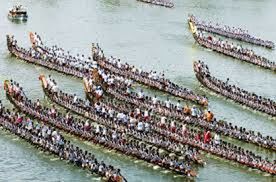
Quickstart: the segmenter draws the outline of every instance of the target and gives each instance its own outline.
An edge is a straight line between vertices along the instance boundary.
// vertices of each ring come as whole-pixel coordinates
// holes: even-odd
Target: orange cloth
[[[211,122],[213,120],[214,116],[215,115],[211,112],[207,112],[205,115],[205,119],[209,122]]]
[[[189,114],[190,116],[191,112],[191,109],[187,106],[186,105],[183,109],[184,114]]]

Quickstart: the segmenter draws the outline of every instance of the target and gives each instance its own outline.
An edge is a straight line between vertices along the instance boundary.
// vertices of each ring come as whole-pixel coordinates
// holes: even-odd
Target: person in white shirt
[[[121,66],[121,63],[119,58],[117,62],[117,67],[120,68],[121,68],[122,64]]]
[[[220,143],[220,136],[216,133],[215,132],[214,141],[216,145],[219,145]]]
[[[152,96],[152,102],[155,106],[157,103],[157,99],[156,94],[153,98]]]
[[[149,122],[146,122],[145,125],[145,131],[148,132],[150,131],[150,126]]]
[[[130,117],[129,124],[130,124],[130,128],[133,129],[136,123],[136,119],[134,117]]]
[[[186,123],[185,125],[184,123],[182,126],[182,135],[185,136],[186,136],[187,132],[188,132],[187,127]]]
[[[138,93],[138,97],[139,99],[143,99],[144,98],[144,94],[143,90],[140,90]]]
[[[98,125],[96,125],[96,132],[97,134],[100,133],[100,126]]]
[[[131,94],[131,90],[130,87],[127,87],[126,92],[126,94],[130,95]]]
[[[100,113],[101,111],[101,106],[99,102],[98,102],[94,104],[95,109],[97,113]]]
[[[53,93],[57,93],[58,92],[58,88],[57,84],[54,84],[52,87],[52,91]]]
[[[96,92],[96,93],[99,99],[103,94],[103,90],[99,87],[98,87],[95,92]]]
[[[165,127],[166,121],[166,117],[164,116],[162,116],[160,121],[160,125],[161,127]]]
[[[117,139],[117,134],[115,130],[112,134],[112,139],[115,140]]]
[[[137,130],[141,132],[144,130],[144,125],[142,121],[139,121],[137,125]]]
[[[73,103],[76,104],[78,99],[76,95],[77,94],[74,94]]]
[[[113,85],[114,83],[114,79],[115,78],[112,77],[108,78],[108,82],[107,80],[108,84],[109,85]]]
[[[147,120],[149,119],[149,112],[150,111],[146,110],[144,112],[144,119]]]
[[[142,115],[141,114],[140,108],[136,108],[135,111],[138,116]]]
[[[197,109],[194,105],[191,110],[191,114],[193,117],[197,117],[198,113]]]
[[[170,108],[171,104],[170,100],[168,98],[165,102],[165,106],[168,108]]]

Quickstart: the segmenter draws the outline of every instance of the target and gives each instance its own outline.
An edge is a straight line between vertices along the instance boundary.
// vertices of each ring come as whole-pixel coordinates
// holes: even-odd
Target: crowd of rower
[[[224,158],[235,161],[241,164],[246,165],[250,167],[255,168],[274,174],[276,165],[274,160],[274,163],[269,162],[268,159],[263,159],[259,156],[253,153],[254,152],[247,151],[240,147],[231,144],[224,141],[220,141],[218,138],[212,139],[211,135],[208,131],[204,133],[204,138],[201,138],[201,132],[198,136],[195,130],[187,132],[189,135],[183,135],[183,133],[176,133],[181,130],[176,130],[166,129],[163,125],[154,124],[154,122],[151,122],[151,130],[156,132],[165,137],[169,140],[176,141],[180,143],[185,143],[205,151]],[[61,92],[55,94],[59,99],[51,97],[56,102],[65,107],[83,115],[88,115],[92,113],[91,108],[87,111],[87,106],[85,106],[85,101],[78,99],[77,107],[74,106],[73,101],[74,95],[66,94]],[[124,119],[128,117],[128,115],[123,113],[118,115],[120,122],[123,122],[131,128],[130,121]],[[109,113],[109,109],[104,109],[104,113]],[[100,113],[103,107],[98,109]],[[139,113],[143,116],[143,112]],[[137,124],[137,130],[139,127]]]
[[[75,59],[75,61],[69,61],[62,57],[64,56],[56,57],[51,54],[47,52],[37,51],[37,49],[30,48],[29,50],[25,49],[18,46],[16,41],[13,36],[11,36],[7,35],[7,42],[9,51],[13,54],[30,63],[37,64],[64,73],[75,76],[81,78],[84,76],[89,74],[89,70],[85,68],[88,66],[93,63],[90,63],[86,65],[87,61],[84,63],[79,62],[76,58],[72,56],[68,56],[69,58],[71,57]]]
[[[112,67],[116,69],[116,72],[112,69],[106,69],[107,64],[105,64],[110,62],[102,61],[105,59],[97,60],[98,59],[92,60],[89,58],[78,59],[75,57],[64,53],[61,48],[57,48],[57,46],[53,46],[53,48],[49,48],[45,47],[37,34],[33,34],[32,39],[34,49],[26,50],[17,46],[17,42],[13,36],[7,36],[8,46],[11,52],[17,56],[21,57],[25,60],[32,63],[41,65],[61,72],[65,72],[67,74],[74,75],[78,77],[82,77],[88,75],[90,69],[100,67],[104,68],[107,74],[114,75],[119,75],[130,78],[130,79],[141,82],[149,86],[151,86],[170,93],[181,98],[188,99],[203,105],[208,105],[208,101],[206,97],[200,96],[194,93],[190,90],[179,86],[173,83],[169,80],[164,78],[164,74],[160,75],[153,71],[149,72],[145,72],[141,70],[127,64],[121,64],[120,60],[111,57],[110,61],[114,62]],[[93,57],[104,57],[102,51],[95,51],[98,53],[93,55]],[[99,50],[99,46],[98,48],[94,50]],[[54,50],[58,49],[57,52]],[[85,60],[84,62],[81,60]]]
[[[244,30],[240,28],[231,27],[226,25],[220,25],[217,23],[215,24],[211,22],[205,23],[207,22],[201,21],[194,16],[192,15],[191,14],[187,20],[193,22],[196,26],[198,30],[204,31],[208,32],[213,33],[227,37],[243,41],[257,45],[264,46],[268,48],[275,48],[275,44],[272,41],[264,40],[255,37],[249,34],[247,30]]]
[[[127,63],[122,63],[120,59],[117,59],[113,57],[107,58],[104,55],[103,51],[99,46],[98,44],[92,44],[92,49],[93,59],[98,63],[99,67],[100,67],[104,69],[113,74],[117,74],[122,76],[152,87],[156,88],[162,91],[165,91],[175,96],[176,96],[196,102],[203,105],[208,105],[208,101],[206,97],[204,96],[200,96],[194,93],[190,90],[186,88],[181,87],[168,79],[164,77],[164,74],[159,74],[158,75],[156,71],[153,71],[147,72],[135,67],[134,65],[130,65]]]
[[[198,79],[205,85],[209,88],[237,102],[245,105],[259,111],[269,114],[273,116],[276,116],[276,102],[270,99],[264,98],[255,94],[242,89],[234,85],[230,85],[229,83],[229,79],[225,82],[222,81],[212,76],[211,75],[209,71],[208,66],[201,61],[195,63],[195,69],[197,76]]]
[[[63,49],[55,45],[51,47],[48,47],[44,45],[42,41],[40,36],[35,32],[31,37],[32,37],[31,40],[32,40],[34,49],[33,51],[34,53],[35,49],[41,53],[43,53],[43,56],[46,56],[50,58],[56,59],[57,63],[60,65],[69,64],[70,66],[75,68],[79,70],[86,70],[92,67],[92,62],[91,57],[85,57],[84,55],[76,54],[74,57],[68,50],[67,52]]]
[[[22,115],[14,110],[10,111],[6,109],[1,106],[0,113],[0,122],[1,126],[31,143],[33,145],[35,145],[41,148],[45,151],[49,151],[53,154],[58,155],[61,159],[66,160],[75,165],[82,168],[90,170],[91,172],[99,175],[103,177],[108,181],[120,182],[123,179],[120,173],[120,169],[117,169],[110,165],[105,164],[103,161],[99,162],[92,153],[91,153],[71,144],[70,141],[64,139],[63,135],[55,129],[47,126],[43,124],[32,121],[31,119]]]
[[[245,48],[244,48],[240,45],[235,45],[232,43],[227,42],[229,41],[223,41],[222,39],[209,35],[210,36],[205,36],[201,31],[197,31],[194,35],[195,40],[201,45],[210,49],[214,50],[218,52],[235,58],[244,61],[275,71],[276,69],[276,63],[271,61],[264,57],[258,55],[253,52],[255,51]]]
[[[21,102],[16,107],[23,107],[21,109],[28,113],[32,113],[38,118],[42,120],[46,118],[58,119],[58,121],[63,123],[62,127],[67,127],[67,131],[79,133],[85,132],[89,139],[96,135],[101,140],[96,143],[103,143],[110,147],[129,154],[152,163],[157,164],[163,167],[168,167],[167,164],[170,164],[170,168],[179,173],[190,174],[190,163],[193,161],[199,163],[197,150],[186,145],[177,145],[173,142],[164,139],[151,132],[150,131],[149,125],[141,126],[141,124],[133,125],[131,124],[127,127],[123,126],[126,118],[121,117],[122,113],[117,113],[108,109],[108,113],[99,110],[99,106],[95,106],[95,111],[91,111],[93,106],[88,105],[90,113],[93,113],[99,117],[96,121],[105,126],[96,125],[94,128],[88,121],[83,122],[73,118],[68,114],[64,116],[57,112],[55,106],[49,109],[41,107],[39,100],[35,103],[33,103],[22,94],[19,98],[17,92],[18,89],[14,89],[14,84],[11,84],[9,94],[16,99],[15,100]],[[136,146],[137,141],[133,140],[128,141],[127,136],[131,136],[130,135],[139,140],[167,150],[168,151],[175,151],[184,158],[184,161],[177,161],[174,156],[162,155],[155,149],[151,147],[147,147],[146,145],[140,145]],[[71,99],[75,101],[79,102],[78,99]],[[138,118],[136,113],[134,117]],[[119,146],[114,144],[119,143]],[[113,141],[110,143],[107,141]],[[125,148],[121,147],[125,146]]]
[[[260,163],[266,161],[262,159],[261,159],[257,156],[253,155],[251,152],[247,151],[243,151],[243,149],[239,149],[235,146],[233,146],[230,144],[223,142],[221,142],[221,143],[221,147],[217,148],[216,147],[215,143],[220,143],[220,142],[214,142],[211,139],[210,134],[206,134],[209,132],[205,132],[204,135],[204,142],[202,141],[198,141],[199,144],[201,149],[204,150],[204,149],[212,153],[216,153],[216,154],[226,158],[229,159],[231,158],[231,150],[238,153],[237,157],[236,157],[232,159],[242,163],[245,161],[246,165],[257,168],[265,168],[260,170],[273,172],[275,169],[274,165],[268,162],[268,161],[263,165],[260,166]],[[67,95],[67,96],[59,100],[61,103],[66,97],[70,97],[71,101],[78,107],[74,107],[75,110],[82,110],[77,106],[83,105],[83,107],[88,105],[84,102],[80,105],[79,99],[75,96],[71,96]],[[131,114],[125,113],[117,113],[117,118],[119,114],[120,122],[125,124],[127,123],[124,123],[124,119],[126,116],[126,118]],[[172,136],[176,133],[172,130],[166,131],[172,133],[167,133],[159,127],[160,131],[167,134]],[[146,133],[145,126],[145,122],[140,122],[140,127],[143,131],[143,133]],[[97,114],[101,114],[103,109],[105,114],[108,109],[107,109],[103,107],[99,107],[99,111],[101,111]],[[155,128],[155,125],[150,125],[150,128],[153,129]],[[139,132],[138,127],[139,121],[135,127]],[[181,134],[181,137],[177,139],[180,141],[181,140],[183,136]],[[58,89],[53,89],[53,92],[57,92]],[[67,101],[67,106],[71,103]],[[52,85],[56,85],[55,81]],[[130,129],[132,125],[128,125]],[[94,110],[96,107],[96,105],[94,105]],[[101,106],[102,102],[98,105]],[[86,113],[87,115],[87,111],[83,113],[85,114]],[[162,126],[162,122],[161,124],[158,126]],[[205,136],[207,136],[207,139],[205,139]],[[201,138],[200,136],[196,138]],[[195,117],[196,118],[199,116]],[[146,132],[149,133],[151,132]],[[259,135],[258,138],[260,137]],[[175,137],[170,137],[173,138]]]
[[[141,90],[137,93],[132,91],[129,89],[130,83],[128,82],[121,82],[122,79],[118,79],[112,82],[107,81],[110,79],[104,77],[103,79],[102,74],[103,72],[98,70],[97,75],[94,70],[92,77],[87,78],[88,87],[90,92],[96,92],[96,98],[102,97],[103,90],[101,89],[101,95],[98,95],[97,89],[101,86],[105,88],[104,92],[108,93],[112,96],[131,105],[125,104],[121,106],[126,108],[124,111],[128,111],[128,108],[144,108],[146,113],[150,113],[151,117],[155,116],[153,113],[165,116],[169,118],[173,118],[173,120],[169,122],[171,127],[177,125],[174,121],[174,119],[178,120],[185,123],[191,124],[228,136],[244,141],[256,144],[267,148],[276,149],[276,140],[269,136],[263,136],[259,133],[252,131],[248,131],[244,128],[233,125],[224,121],[217,121],[213,113],[209,110],[203,113],[201,110],[194,106],[191,109],[188,105],[182,106],[179,100],[176,105],[174,104],[168,99],[164,102],[160,100],[155,97],[145,96],[144,92]],[[113,103],[108,104],[110,105],[114,104],[114,100],[112,100]],[[164,124],[164,118],[161,123]],[[150,112],[146,110],[150,108]],[[161,120],[159,116],[159,118],[155,120]]]
[[[275,140],[270,137],[265,137],[260,134],[261,133],[256,133],[252,131],[246,131],[245,128],[234,126],[225,122],[216,122],[215,118],[214,119],[215,122],[213,123],[206,122],[202,119],[199,121],[195,119],[191,119],[187,120],[188,119],[184,116],[180,118],[187,123],[193,124],[210,130],[215,130],[225,135],[229,136],[254,143],[268,148],[275,148]],[[63,72],[68,73],[67,67],[66,66],[60,67],[56,66],[50,67],[53,66],[49,64],[45,65],[47,66],[54,69],[59,69]],[[72,70],[74,76],[80,74],[80,72]],[[9,44],[9,42],[15,45],[16,45],[16,41],[15,40],[13,41],[8,41]],[[187,112],[190,109],[186,109]],[[184,106],[184,112],[185,110],[186,106],[185,108]],[[162,113],[166,113],[168,112],[164,112]],[[174,115],[171,116],[175,116],[175,113]],[[38,60],[37,60],[35,61],[40,61]],[[154,98],[153,101],[155,100]]]
[[[173,2],[170,0],[136,0],[138,1],[152,4],[166,7],[171,8],[175,7],[174,6]]]

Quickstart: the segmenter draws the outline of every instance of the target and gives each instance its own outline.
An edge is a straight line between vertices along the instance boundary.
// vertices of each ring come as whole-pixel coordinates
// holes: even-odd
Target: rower
[[[202,102],[201,102],[204,106],[208,106],[208,100],[205,95],[204,97],[203,95]]]
[[[184,114],[190,115],[191,114],[191,110],[188,105],[185,105],[183,109]]]
[[[144,123],[140,120],[137,125],[137,129],[139,132],[143,132],[144,128]]]
[[[96,92],[96,98],[97,100],[101,98],[103,94],[103,90],[102,90],[101,86],[98,86],[96,89],[95,94]]]
[[[53,105],[51,109],[51,115],[52,117],[56,117],[56,113],[57,115],[55,105]]]
[[[214,114],[209,110],[208,109],[207,113],[205,113],[204,119],[208,121],[208,122],[212,122],[214,118]]]
[[[86,99],[85,104],[86,108],[88,109],[90,107],[90,103],[88,99]]]
[[[88,121],[89,120],[86,120],[84,125],[84,129],[85,131],[89,131],[90,129],[90,125]]]
[[[76,93],[75,95],[74,93],[73,104],[77,104],[77,100],[78,100]]]
[[[217,145],[221,144],[220,143],[220,137],[218,133],[215,133],[214,139],[214,143]]]
[[[193,117],[197,117],[198,115],[198,111],[195,105],[194,104],[191,110],[191,114]]]
[[[155,94],[153,98],[152,96],[152,102],[155,106],[157,103],[157,96]]]
[[[173,134],[176,130],[176,126],[174,121],[171,121],[170,125],[170,129]]]
[[[41,109],[41,107],[39,99],[37,99],[36,104],[36,109],[39,110]]]
[[[94,105],[96,112],[96,113],[100,114],[101,110],[101,106],[99,102],[95,103]]]
[[[145,125],[145,132],[149,132],[150,130],[150,126],[149,122],[146,122]]]
[[[201,140],[201,135],[202,133],[200,131],[196,134],[195,139],[196,141],[200,142]]]
[[[126,91],[126,95],[130,95],[131,94],[131,90],[130,87],[127,87]]]
[[[187,125],[185,124],[183,124],[182,127],[182,136],[186,136],[188,131],[187,129]]]
[[[144,93],[142,89],[138,92],[138,98],[141,100],[145,99],[144,98]]]
[[[177,111],[180,112],[182,110],[180,102],[180,100],[178,100],[176,107]]]
[[[100,133],[100,127],[97,123],[95,131],[97,135],[98,134]]]
[[[58,87],[55,81],[53,81],[53,85],[51,91],[54,93],[52,94],[56,94],[58,91]]]
[[[145,110],[144,113],[144,120],[147,121],[149,119],[150,115],[148,110]]]
[[[140,117],[141,117],[141,113],[140,108],[136,108],[135,111],[137,116]]]
[[[117,139],[117,134],[115,129],[112,134],[112,139],[115,140]]]
[[[166,126],[166,117],[164,116],[162,116],[160,122],[160,126],[161,128],[165,128]]]
[[[169,107],[170,109],[171,103],[169,99],[168,97],[167,100],[165,101],[165,105],[168,109]]]
[[[117,64],[118,68],[121,68],[122,65],[119,58],[117,61]]]
[[[46,80],[49,85],[51,81],[52,83],[51,75],[49,75],[46,79]]]
[[[208,143],[206,144],[210,143],[211,138],[211,134],[210,131],[208,131],[204,133],[204,143]]]
[[[133,112],[132,114],[131,112],[129,120],[129,125],[130,129],[134,129],[135,124],[136,126],[136,120],[137,122],[136,118],[137,120],[137,115],[135,119]]]
[[[225,83],[227,85],[228,85],[229,79],[228,77]]]

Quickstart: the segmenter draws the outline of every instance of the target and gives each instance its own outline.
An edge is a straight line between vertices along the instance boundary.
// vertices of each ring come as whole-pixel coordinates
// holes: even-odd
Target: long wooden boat
[[[209,142],[197,140],[193,133],[186,135],[182,135],[179,129],[174,130],[174,131],[165,126],[158,126],[153,124],[151,126],[155,132],[157,132],[161,135],[171,140],[172,141],[176,141],[180,143],[184,143],[204,151],[212,154],[241,164],[253,168],[258,169],[265,172],[273,174],[276,172],[275,164],[268,161],[264,160],[259,156],[252,152],[246,151],[240,147],[234,145],[223,141],[220,143]],[[71,110],[76,113],[88,118],[91,111],[87,112],[84,108],[87,106],[82,105],[83,102],[79,102],[77,108],[73,103],[71,99],[74,95],[67,94],[60,92],[57,97],[52,97],[50,91],[48,91],[47,95],[51,100],[64,107]],[[46,89],[44,87],[44,91],[47,91],[47,86]],[[63,94],[67,98],[62,97]]]
[[[154,79],[151,75],[152,73],[144,71],[141,71],[141,73],[139,73],[138,69],[133,66],[126,63],[124,64],[120,63],[120,66],[113,64],[103,55],[102,51],[98,45],[92,44],[92,52],[93,58],[98,64],[101,68],[107,70],[112,73],[131,79],[145,85],[159,90],[168,93],[177,97],[195,102],[204,106],[208,106],[208,102],[207,98],[196,94],[192,91],[186,88],[184,88],[174,83],[168,79],[164,78],[162,78]],[[120,62],[119,58],[116,63]]]
[[[261,39],[251,35],[246,31],[241,29],[242,28],[232,28],[228,26],[224,25],[220,25],[220,26],[212,24],[207,24],[207,23],[196,18],[195,16],[191,15],[188,18],[188,23],[190,23],[194,24],[197,28],[198,30],[212,33],[226,37],[242,41],[256,45],[261,46],[268,48],[273,49],[275,48],[275,44],[272,41],[264,40]]]
[[[151,77],[151,73],[143,71],[139,74],[138,75],[137,68],[135,72],[132,71],[134,67],[135,66],[130,66],[127,64],[123,65],[128,67],[130,69],[117,68],[116,65],[108,65],[106,61],[107,61],[106,58],[100,59],[99,60],[100,56],[97,55],[97,54],[99,50],[99,47],[95,47],[93,43],[92,54],[93,52],[93,59],[98,62],[97,63],[99,67],[100,66],[107,71],[107,72],[115,75],[126,76],[133,80],[150,87],[166,92],[175,96],[195,102],[204,106],[208,106],[208,101],[206,97],[203,97],[194,93],[190,90],[186,88],[181,87],[178,85],[172,82],[168,79],[162,78],[161,77],[156,75],[158,79]],[[37,44],[33,37],[35,37],[34,34],[30,34],[30,39],[32,44],[35,49],[41,53],[44,53],[51,54],[47,49],[47,47],[43,44],[41,39],[40,41],[43,46],[37,45]],[[71,62],[72,60],[67,59],[67,62]]]
[[[9,50],[11,54],[29,63],[30,63],[42,66],[46,68],[60,72],[69,75],[74,76],[78,78],[83,78],[84,76],[88,76],[90,72],[90,69],[81,69],[81,70],[67,64],[59,65],[53,57],[47,57],[40,51],[45,52],[48,50],[45,50],[41,47],[39,47],[40,52],[35,52],[32,55],[32,51],[28,51],[24,49],[17,46],[17,42],[13,39],[13,36],[11,36],[7,35],[7,42],[8,50]],[[208,103],[207,98],[203,97],[200,98],[199,96],[188,90],[184,89],[184,92],[180,92],[176,90],[178,86],[174,89],[170,88],[170,90],[167,86],[167,90],[174,93],[173,95],[177,94],[181,94],[184,97],[188,97],[192,100],[200,104],[205,106],[209,104]],[[32,43],[34,43],[33,40]],[[162,87],[161,84],[160,87]],[[186,94],[183,93],[185,92]]]
[[[34,53],[32,52],[32,48],[31,50],[27,50],[18,46],[17,43],[11,35],[7,35],[7,46],[10,53],[16,57],[25,61],[29,63],[41,66],[47,68],[51,70],[57,71],[64,74],[77,77],[77,78],[81,78],[85,76],[88,76],[89,72],[89,70],[78,70],[71,66],[66,64],[60,65],[56,63],[54,58],[45,57],[44,58],[42,54]]]
[[[123,109],[124,112],[128,112],[129,108],[133,108],[138,107],[142,109],[146,109],[150,108],[154,112],[158,114],[172,118],[180,119],[181,123],[185,123],[201,128],[206,129],[217,132],[223,135],[249,143],[269,149],[276,150],[276,140],[269,136],[263,136],[259,133],[252,131],[248,131],[244,128],[239,127],[237,126],[233,126],[225,121],[219,121],[215,125],[214,122],[215,118],[211,121],[207,121],[207,118],[204,118],[204,114],[197,118],[193,118],[189,113],[185,113],[185,110],[181,109],[182,110],[177,110],[177,106],[172,104],[170,108],[166,107],[165,104],[160,101],[154,104],[151,97],[147,96],[142,99],[142,100],[138,97],[136,93],[128,93],[125,89],[120,87],[120,86],[124,84],[118,83],[117,82],[116,86],[109,87],[103,86],[101,87],[106,87],[105,92],[111,96],[129,104],[122,104],[119,108]],[[84,78],[84,82],[85,92],[92,102],[96,96],[94,95],[92,90],[89,85],[87,78]],[[155,119],[160,121],[160,117]],[[98,83],[102,86],[103,84]]]
[[[98,163],[96,158],[86,151],[76,146],[72,145],[70,141],[68,140],[65,141],[63,136],[61,134],[57,134],[62,139],[56,142],[52,137],[44,138],[41,136],[39,130],[36,133],[34,127],[28,129],[29,125],[25,126],[29,123],[24,123],[25,121],[24,117],[19,117],[10,113],[6,111],[2,111],[0,115],[0,124],[3,128],[20,137],[30,143],[42,149],[67,161],[81,168],[86,169],[102,177],[103,180],[108,181],[116,182],[127,181],[121,174],[119,169],[116,169],[110,165],[105,164],[104,162]],[[74,153],[77,154],[76,158],[72,159],[69,158],[70,153]],[[103,167],[101,172],[99,169],[99,166]],[[82,157],[84,161],[80,160]]]
[[[202,32],[198,31],[196,26],[191,22],[189,24],[191,28],[193,35],[194,38],[198,44],[214,51],[234,58],[248,63],[256,65],[269,70],[276,71],[276,63],[271,61],[266,58],[256,54],[253,50],[246,49],[239,46],[228,43],[227,41],[225,42],[210,35],[209,37],[205,36]]]
[[[175,5],[171,2],[166,2],[166,0],[137,0],[137,1],[151,4],[155,5],[162,6],[169,8],[173,8],[174,6]]]
[[[137,142],[137,141],[132,139],[125,136],[126,133],[116,130],[105,128],[106,132],[104,134],[96,130],[98,128],[91,125],[85,127],[83,123],[85,123],[84,121],[80,121],[70,116],[70,121],[60,113],[53,115],[48,114],[50,109],[51,108],[35,108],[36,105],[26,98],[20,99],[19,100],[15,98],[15,94],[9,92],[9,86],[5,86],[7,91],[7,96],[10,101],[21,111],[33,117],[53,126],[63,130],[71,134],[75,135],[84,139],[103,146],[109,149],[113,149],[126,155],[128,155],[153,164],[158,165],[164,168],[169,169],[180,174],[183,174],[183,169],[179,168],[169,165],[173,159],[180,163],[184,160],[186,160],[188,156],[183,156],[181,160],[176,159],[181,156],[172,153],[168,153],[167,155],[159,153],[159,148],[154,149],[152,146]],[[143,140],[147,141],[148,134],[147,136],[143,136]],[[195,171],[191,171],[192,174],[196,175]],[[155,160],[154,157],[158,157],[158,160]],[[117,136],[114,139],[114,134]],[[151,152],[158,152],[155,154]],[[99,126],[102,128],[105,126]],[[171,147],[167,148],[171,150]],[[148,153],[144,152],[148,151]],[[173,155],[173,157],[169,157]]]
[[[201,61],[199,62],[194,62],[194,69],[197,79],[205,86],[211,90],[217,93],[238,103],[248,107],[254,110],[259,111],[265,113],[274,117],[276,116],[276,102],[270,99],[265,98],[257,95],[257,94],[249,92],[240,88],[237,86],[228,84],[228,83],[218,79],[212,76],[208,69],[207,65]]]
[[[166,139],[156,135],[156,132],[146,132],[145,130],[143,135],[137,130],[137,126],[131,127],[124,122],[121,121],[114,118],[107,118],[96,111],[95,107],[85,105],[84,101],[78,98],[78,105],[73,104],[73,99],[72,95],[59,91],[58,96],[53,94],[46,85],[43,84],[47,82],[46,81],[42,81],[43,90],[48,97],[54,102],[65,108],[70,110],[77,114],[92,120],[106,127],[124,132],[131,137],[137,140],[143,140],[143,142],[146,142],[151,145],[154,145],[165,150],[163,145],[158,144],[158,142],[153,142],[151,139],[147,140],[147,135],[150,138],[154,138],[164,144],[166,143]],[[175,169],[169,169],[178,173],[185,174],[189,176],[196,176],[196,171],[179,171]],[[167,146],[171,153],[179,153],[176,149],[167,144]],[[196,163],[202,164],[201,159],[195,157],[191,159]],[[114,112],[113,117],[118,115],[120,113]],[[179,143],[171,143],[174,145],[180,146]],[[184,146],[181,146],[181,150],[185,151]],[[44,80],[45,77],[41,76],[39,79]],[[68,98],[61,99],[64,95]],[[186,158],[186,154],[184,154],[184,158]],[[106,107],[106,112],[108,109]]]

